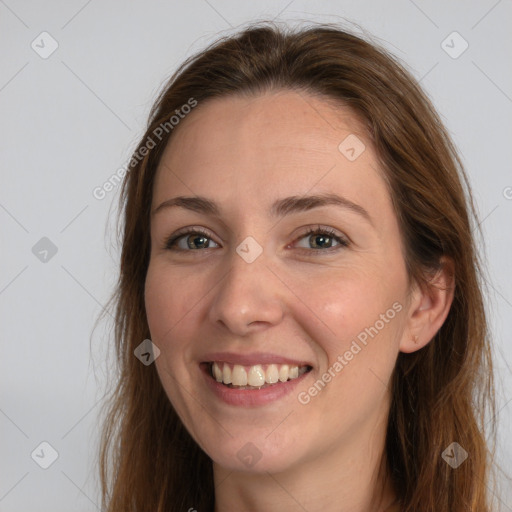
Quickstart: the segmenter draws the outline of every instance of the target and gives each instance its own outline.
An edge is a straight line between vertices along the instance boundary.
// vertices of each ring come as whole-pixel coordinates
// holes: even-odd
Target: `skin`
[[[151,254],[144,295],[152,340],[162,351],[155,363],[165,391],[188,431],[213,461],[216,490],[215,512],[236,510],[279,511],[367,512],[385,510],[397,497],[391,485],[383,479],[387,471],[384,444],[390,401],[389,383],[399,352],[412,352],[426,345],[445,321],[453,296],[447,272],[440,272],[430,288],[408,287],[398,224],[374,150],[357,118],[346,107],[334,108],[322,98],[291,91],[276,91],[259,96],[218,98],[199,105],[179,124],[163,155],[155,180],[152,211],[165,200],[181,195],[206,197],[220,204],[220,218],[175,207],[162,210],[151,217]],[[310,361],[314,367],[293,393],[273,403],[251,409],[221,403],[206,386],[198,365],[205,353],[218,350],[242,353],[264,351]],[[336,192],[366,209],[373,223],[354,212],[331,205],[274,219],[268,216],[270,205],[278,198]],[[397,302],[403,307],[307,405],[298,402],[298,393],[307,391],[334,363],[365,328],[371,326]],[[165,249],[165,240],[184,226],[208,231],[206,242],[199,237],[199,249],[187,249],[187,236],[181,238],[182,251]],[[348,248],[328,237],[326,248],[314,249],[319,236],[303,234],[319,224],[350,240]],[[355,134],[367,147],[355,161],[349,161],[337,148],[349,134]],[[234,250],[249,235],[264,249],[254,262],[248,263]],[[250,469],[236,455],[246,443],[254,443],[262,458]]]

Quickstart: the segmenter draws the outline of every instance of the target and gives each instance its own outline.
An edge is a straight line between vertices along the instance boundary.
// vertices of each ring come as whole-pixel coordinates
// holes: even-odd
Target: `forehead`
[[[173,134],[162,157],[155,181],[154,202],[185,193],[212,197],[218,202],[234,205],[237,200],[247,208],[252,205],[261,208],[280,197],[310,193],[332,192],[341,194],[371,210],[379,210],[378,215],[392,214],[391,202],[373,149],[360,121],[347,107],[337,106],[317,96],[295,91],[279,91],[251,97],[234,96],[213,99],[199,105],[182,121]]]

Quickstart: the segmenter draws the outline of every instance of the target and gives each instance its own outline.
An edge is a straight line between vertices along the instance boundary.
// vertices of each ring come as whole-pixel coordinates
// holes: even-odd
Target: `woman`
[[[408,73],[384,50],[334,26],[323,25],[296,31],[265,23],[219,41],[185,62],[170,80],[151,111],[149,125],[134,154],[123,186],[124,230],[120,279],[114,299],[117,307],[116,343],[121,375],[105,422],[101,455],[103,498],[107,511],[390,511],[482,512],[491,510],[491,494],[487,488],[492,454],[483,431],[485,409],[494,410],[492,366],[478,262],[472,232],[475,213],[468,182],[454,148],[433,107]]]

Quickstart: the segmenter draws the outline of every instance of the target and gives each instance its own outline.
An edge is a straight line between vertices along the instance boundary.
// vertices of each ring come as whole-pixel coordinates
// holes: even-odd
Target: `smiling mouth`
[[[218,361],[207,363],[209,375],[218,382],[229,388],[242,390],[247,389],[261,389],[280,384],[297,378],[313,369],[310,365],[301,366],[295,366],[287,364],[258,364],[250,366],[246,366]]]

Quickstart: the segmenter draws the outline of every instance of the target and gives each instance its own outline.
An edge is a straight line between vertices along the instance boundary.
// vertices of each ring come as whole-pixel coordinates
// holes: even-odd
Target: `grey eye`
[[[211,243],[218,247],[218,245],[212,239],[205,235],[201,233],[192,232],[187,234],[181,235],[174,240],[173,244],[177,245],[178,249],[183,250],[194,250],[212,248],[208,245]]]

